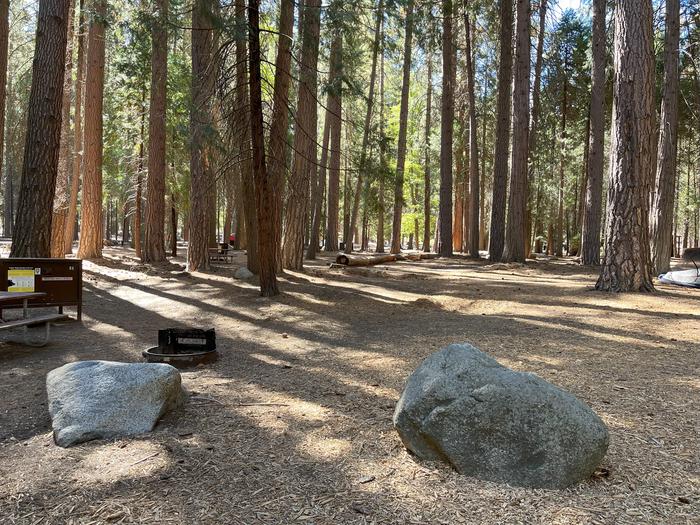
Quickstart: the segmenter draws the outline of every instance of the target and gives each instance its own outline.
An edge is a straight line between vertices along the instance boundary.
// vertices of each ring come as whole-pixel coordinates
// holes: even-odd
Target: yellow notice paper
[[[34,269],[14,269],[10,268],[8,271],[8,287],[7,291],[12,292],[35,292],[35,274]]]

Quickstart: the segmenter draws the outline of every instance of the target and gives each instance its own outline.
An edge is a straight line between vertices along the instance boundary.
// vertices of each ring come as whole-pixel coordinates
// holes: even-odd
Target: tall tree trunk
[[[343,65],[342,32],[336,28],[332,41],[329,62],[330,66],[329,79],[329,96],[328,109],[331,113],[331,138],[327,214],[327,227],[325,243],[325,251],[338,251],[339,201],[342,119],[342,87]]]
[[[516,37],[516,54],[514,66],[513,101],[513,139],[511,165],[510,193],[508,204],[508,217],[506,233],[506,244],[503,256],[503,261],[513,261],[524,262],[526,253],[526,218],[527,200],[529,128],[530,35],[530,0],[517,0]]]
[[[294,0],[281,0],[280,5],[280,15],[278,33],[278,41],[273,92],[273,110],[270,129],[269,160],[267,172],[272,188],[272,205],[271,214],[268,218],[272,223],[275,251],[275,267],[280,272],[283,264],[281,248],[282,236],[282,203],[287,166],[287,142],[289,105],[289,89],[291,81],[290,72],[294,22]],[[303,254],[303,237],[304,217],[302,217],[300,229],[302,233],[300,238],[302,246],[299,254]],[[306,210],[305,202],[308,198],[308,192],[300,196],[304,201],[301,205]],[[297,124],[306,117],[298,110],[297,115]],[[290,186],[290,192],[295,190]],[[303,261],[303,256],[298,258]]]
[[[294,159],[286,209],[285,232],[283,252],[283,263],[286,268],[299,270],[303,267],[305,225],[309,214],[309,193],[311,180],[315,178],[314,191],[318,197],[317,162],[317,97],[318,93],[317,82],[318,76],[317,72],[320,30],[320,10],[321,2],[317,0],[308,0],[303,15],[305,20],[302,41],[302,54],[297,111],[297,123],[294,139]],[[318,245],[318,226],[313,234],[314,256]],[[313,209],[314,218],[318,210],[320,215],[320,209]],[[309,252],[312,243],[310,238]]]
[[[406,19],[406,27],[404,39],[404,55],[402,85],[400,108],[397,161],[394,194],[394,206],[392,228],[391,253],[395,254],[401,252],[401,235],[402,209],[404,201],[403,193],[404,173],[407,148],[408,106],[410,91],[410,75],[412,56],[412,44],[414,21],[414,0],[408,0]]]
[[[249,69],[250,105],[252,150],[258,224],[258,250],[260,265],[260,282],[261,296],[270,297],[278,294],[276,274],[276,265],[277,251],[272,214],[274,210],[274,182],[267,172],[265,156],[265,145],[263,115],[261,75],[260,22],[260,0],[249,0],[248,9]]]
[[[3,174],[3,167],[5,136],[5,116],[6,110],[7,88],[8,53],[9,39],[9,0],[0,0],[0,174]],[[7,192],[8,186],[11,188],[11,184],[6,186],[4,203],[5,207],[4,214],[4,235],[11,235],[12,231],[12,221],[11,206],[8,205],[12,198],[11,192]]]
[[[532,189],[535,183],[535,155],[537,144],[538,129],[541,110],[541,84],[545,30],[546,28],[547,0],[539,0],[539,22],[534,75],[534,81],[532,91],[532,104],[530,118],[529,147],[528,148],[529,162],[528,177],[528,202],[526,226],[526,257],[530,256],[532,245],[531,241],[533,225],[532,208]]]
[[[64,254],[71,254],[75,235],[78,197],[83,169],[83,125],[84,91],[86,68],[86,42],[85,7],[84,0],[80,0],[79,8],[78,37],[77,72],[75,84],[75,105],[73,139],[73,165],[70,186],[70,197],[66,220],[64,238]]]
[[[72,84],[74,16],[75,8],[73,0],[69,0],[69,7],[67,38],[61,117],[62,120],[58,169],[52,214],[51,257],[63,258],[65,254],[65,242],[66,224],[70,198],[70,185],[72,162],[71,154],[70,119]]]
[[[511,117],[511,86],[513,74],[513,7],[512,0],[499,0],[500,22],[499,50],[500,54],[497,87],[497,107],[494,156],[493,167],[493,183],[491,209],[491,218],[489,240],[489,260],[494,261],[500,261],[503,254],[505,239],[506,198],[508,175],[508,157],[510,141]]]
[[[600,239],[604,160],[605,108],[605,69],[606,47],[606,0],[593,0],[593,9],[592,36],[591,38],[592,50],[590,128],[588,140],[588,164],[585,202],[582,233],[581,262],[585,265],[600,265]]]
[[[313,210],[311,230],[308,249],[306,255],[307,259],[315,259],[319,246],[321,222],[322,220],[323,204],[326,187],[327,170],[329,151],[329,146],[332,116],[328,108],[329,103],[327,100],[324,123],[323,140],[320,162],[317,170],[313,170],[317,175],[317,179],[312,196],[312,202]]]
[[[464,16],[465,20],[466,36],[467,85],[469,105],[469,189],[470,189],[468,247],[470,256],[479,258],[480,212],[480,186],[478,139],[478,132],[476,115],[474,69],[472,49],[473,34],[467,9],[468,3],[465,2],[465,9]]]
[[[654,84],[653,19],[651,0],[617,0],[615,14],[613,109],[610,173],[606,227],[605,256],[596,288],[605,291],[653,291],[649,243],[648,218],[648,198],[653,176],[654,102]]]
[[[85,96],[83,179],[83,189],[81,203],[81,231],[78,258],[99,258],[102,254],[103,239],[102,218],[102,172],[103,150],[103,100],[105,69],[105,28],[106,6],[105,0],[94,0],[89,27]]]
[[[379,178],[378,199],[377,222],[377,235],[375,252],[379,253],[384,253],[385,235],[385,188],[386,166],[386,145],[384,137],[385,85],[385,35],[384,22],[382,19],[381,39],[380,80],[379,85],[380,92],[379,134]]]
[[[560,141],[559,147],[560,151],[559,178],[557,204],[556,229],[555,241],[556,243],[554,254],[558,257],[562,256],[564,229],[563,223],[564,219],[564,201],[565,179],[565,173],[567,146],[567,124],[568,102],[568,80],[566,79],[568,72],[568,55],[564,60],[564,75],[561,106],[561,114]]]
[[[70,2],[66,0],[40,0],[38,13],[35,48],[32,72],[32,83],[28,106],[27,128],[21,184],[11,252],[11,257],[46,257],[50,256],[51,230],[51,209],[54,197],[60,149],[63,89]]]
[[[464,105],[460,104],[457,117],[458,126],[457,139],[456,144],[453,144],[454,172],[453,178],[454,196],[453,202],[452,227],[452,242],[453,250],[462,251],[464,224],[464,212],[463,205],[465,198],[466,189],[465,172],[465,138],[467,126],[464,123]],[[454,86],[456,86],[456,77]]]
[[[177,200],[174,193],[171,197],[171,230],[172,234],[171,239],[171,256],[176,258],[177,254],[177,234],[178,218],[178,214],[176,206]]]
[[[247,72],[247,36],[241,34],[236,41],[236,84],[235,107],[230,109],[232,116],[234,128],[239,138],[241,163],[241,184],[243,207],[245,239],[241,240],[247,251],[247,266],[250,271],[255,274],[259,273],[260,263],[258,253],[258,226],[256,206],[255,188],[251,156],[251,145],[249,112],[238,109],[249,107],[250,100],[249,96]],[[235,0],[235,8],[237,24],[241,28],[246,27],[247,23],[245,7],[245,0]]]
[[[651,213],[651,231],[650,235],[653,264],[657,273],[664,273],[669,270],[673,244],[672,233],[677,164],[678,118],[679,84],[679,44],[680,0],[666,0],[666,14],[664,48],[664,78],[657,166],[656,187],[655,197]]]
[[[192,81],[191,88],[192,104],[190,116],[191,151],[190,164],[191,185],[190,190],[189,244],[188,251],[188,271],[195,271],[209,268],[208,252],[211,229],[211,215],[214,211],[211,206],[211,193],[215,184],[211,168],[211,154],[208,135],[212,122],[211,102],[214,94],[214,73],[212,65],[214,48],[213,7],[211,0],[196,0],[192,13]]]
[[[166,260],[164,234],[165,214],[166,130],[167,90],[168,32],[167,28],[168,12],[168,0],[155,0],[155,11],[152,22],[151,90],[150,96],[147,200],[148,204],[145,225],[145,236],[142,255],[143,262],[160,262]]]
[[[380,35],[383,16],[384,0],[378,0],[374,39],[372,54],[372,61],[368,97],[364,125],[358,176],[357,178],[350,223],[349,236],[345,243],[345,253],[352,253],[354,241],[353,232],[357,224],[361,196],[365,204],[365,212],[363,215],[363,226],[366,221],[366,215],[367,197],[369,190],[369,178],[366,179],[367,183],[363,189],[363,178],[365,170],[373,110],[378,55],[380,42]]]
[[[146,88],[145,83],[142,87],[140,110],[140,130],[139,149],[136,179],[135,202],[135,207],[133,227],[133,241],[136,257],[141,258],[143,246],[142,238],[143,206],[143,181],[145,148],[145,129],[146,111],[145,106]]]
[[[432,101],[432,49],[429,48],[427,52],[428,69],[427,78],[426,109],[424,141],[424,200],[423,204],[424,220],[424,233],[422,250],[425,252],[430,252],[431,209],[431,162],[430,145]]]
[[[443,71],[441,105],[441,136],[439,216],[440,230],[438,251],[441,256],[449,256],[453,255],[452,234],[452,192],[453,178],[452,174],[453,160],[453,136],[454,118],[455,58],[452,24],[453,11],[452,6],[452,0],[443,0]]]

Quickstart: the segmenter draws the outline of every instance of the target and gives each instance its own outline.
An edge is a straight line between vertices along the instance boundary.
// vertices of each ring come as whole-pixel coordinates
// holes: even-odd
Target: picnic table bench
[[[217,248],[209,248],[209,262],[217,262],[232,263],[234,255],[235,250],[227,244],[222,244]]]
[[[31,346],[44,346],[48,343],[50,335],[50,327],[52,323],[63,320],[68,319],[68,316],[61,313],[55,314],[47,314],[31,317],[28,316],[28,303],[30,299],[41,298],[48,294],[41,292],[12,292],[0,291],[0,310],[3,304],[14,303],[21,301],[23,306],[23,317],[19,319],[7,321],[0,319],[0,331],[13,329],[22,327],[24,329],[25,343]],[[45,335],[43,340],[38,343],[29,340],[27,336],[29,326],[45,325]]]

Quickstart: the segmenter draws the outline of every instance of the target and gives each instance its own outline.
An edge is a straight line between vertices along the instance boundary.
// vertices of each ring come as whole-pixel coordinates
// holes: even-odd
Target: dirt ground
[[[410,524],[587,524],[700,524],[700,291],[659,285],[656,295],[608,295],[592,291],[595,275],[569,261],[540,261],[514,267],[462,260],[434,260],[353,270],[329,269],[325,258],[309,265],[304,273],[288,273],[281,281],[282,296],[274,300],[259,298],[256,284],[231,278],[238,264],[188,276],[181,257],[162,267],[140,266],[129,249],[109,248],[103,261],[86,262],[84,321],[56,327],[51,345],[38,349],[7,342],[0,343],[0,523],[43,524],[51,523]],[[568,390],[589,404],[608,425],[612,440],[601,471],[589,481],[565,491],[526,490],[460,476],[445,466],[417,462],[406,452],[392,426],[392,412],[408,374],[431,352],[454,342],[470,342],[514,369],[533,372]],[[182,411],[168,415],[151,434],[115,441],[96,441],[65,449],[53,445],[44,384],[46,372],[67,362],[89,359],[139,361],[141,350],[156,344],[157,328],[183,326],[216,327],[220,361],[182,374],[192,398]]]

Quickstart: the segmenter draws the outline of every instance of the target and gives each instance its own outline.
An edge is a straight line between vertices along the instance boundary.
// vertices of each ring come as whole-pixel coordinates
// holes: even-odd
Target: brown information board
[[[64,306],[77,306],[77,319],[82,318],[82,260],[78,259],[43,258],[1,258],[0,263],[0,290],[12,292],[44,292],[46,296],[29,301],[29,307],[45,307],[56,306],[61,314]],[[16,304],[3,305],[3,308],[22,308],[21,301]]]

